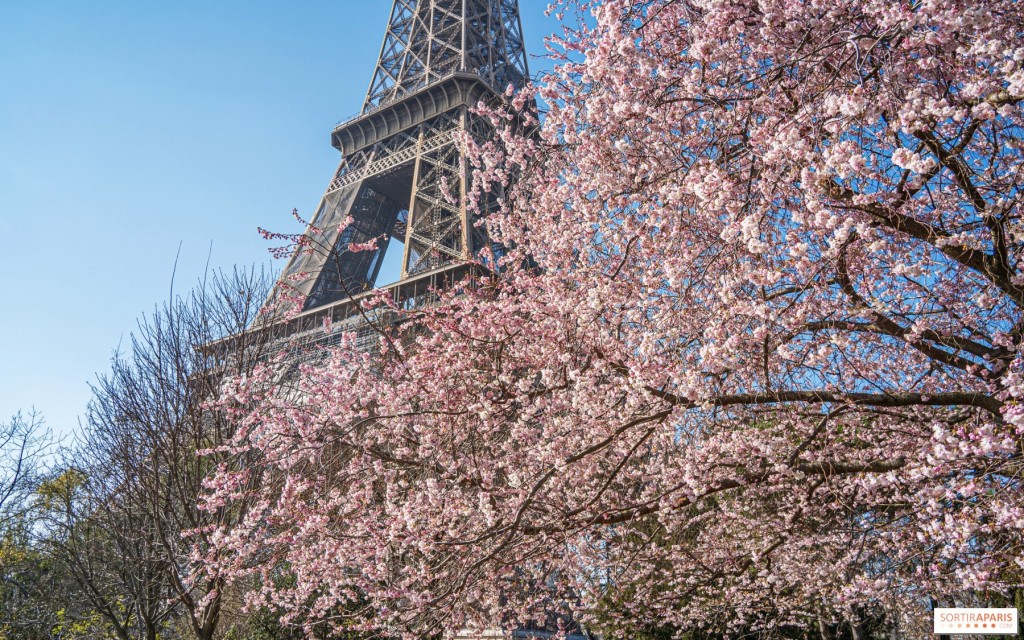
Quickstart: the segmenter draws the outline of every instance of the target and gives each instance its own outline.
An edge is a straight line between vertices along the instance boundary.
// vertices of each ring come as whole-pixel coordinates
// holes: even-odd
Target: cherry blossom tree
[[[523,135],[531,117],[490,112],[500,135],[466,145],[476,167],[471,201],[504,185],[500,210],[485,219],[489,233],[507,249],[497,274],[476,286],[452,287],[433,307],[392,311],[410,321],[381,338],[379,352],[362,353],[343,345],[284,392],[273,385],[273,366],[233,382],[222,397],[243,425],[234,446],[239,454],[261,456],[258,468],[213,477],[207,509],[254,499],[243,523],[220,532],[207,559],[218,571],[264,579],[252,602],[283,607],[290,621],[355,621],[414,638],[429,629],[543,623],[562,610],[614,637],[642,628],[781,635],[800,630],[865,638],[869,625],[908,634],[930,626],[929,606],[996,602],[1024,582],[1022,486],[1024,285],[1021,220],[1024,75],[1024,5],[1010,0],[564,0],[551,7],[569,26],[550,45],[560,64],[533,87],[548,109],[536,135]],[[255,497],[246,493],[249,473],[265,478]]]

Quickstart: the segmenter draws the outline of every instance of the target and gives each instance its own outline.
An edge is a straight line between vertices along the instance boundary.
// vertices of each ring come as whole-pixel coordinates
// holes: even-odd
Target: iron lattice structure
[[[392,319],[388,308],[360,309],[358,303],[376,284],[384,255],[395,240],[403,244],[400,280],[385,287],[396,302],[408,308],[429,300],[437,288],[458,282],[476,272],[475,259],[484,248],[500,252],[477,226],[463,198],[472,179],[460,140],[464,132],[479,139],[492,134],[489,122],[471,112],[479,102],[494,99],[511,87],[521,90],[529,76],[517,0],[394,0],[385,37],[361,112],[333,129],[332,144],[343,156],[305,234],[314,250],[295,253],[280,279],[305,298],[302,314],[276,327],[278,336],[286,338],[290,365],[325,357],[325,347],[338,343],[344,333],[355,332],[358,348],[368,348]],[[508,636],[500,630],[464,631],[457,640],[492,640]],[[519,629],[510,632],[514,638],[548,638],[551,632]],[[349,245],[379,239],[376,250],[351,252]],[[479,208],[485,213],[497,204],[496,193]],[[336,330],[324,333],[322,320],[330,320]],[[583,635],[571,634],[571,640],[584,640]]]
[[[439,283],[455,281],[465,274],[466,265],[491,245],[463,201],[471,177],[458,134],[487,135],[488,123],[470,111],[480,100],[489,100],[508,88],[522,88],[529,76],[517,0],[394,0],[389,23],[367,96],[360,114],[338,125],[332,133],[332,145],[342,153],[342,160],[318,207],[306,234],[315,250],[295,253],[281,277],[305,299],[303,315],[345,320],[347,314],[329,310],[374,287],[388,246],[401,241],[403,250],[400,280],[389,287],[400,301],[410,300]],[[377,239],[377,250],[351,252],[348,245]]]

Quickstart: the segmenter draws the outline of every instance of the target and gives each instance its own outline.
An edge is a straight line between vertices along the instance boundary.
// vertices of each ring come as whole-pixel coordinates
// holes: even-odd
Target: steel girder
[[[494,90],[502,91],[509,85],[522,86],[528,73],[517,0],[395,0],[377,65],[363,108],[364,114],[399,99],[458,70],[475,74]]]
[[[361,114],[334,129],[331,143],[344,154],[306,233],[311,248],[295,254],[281,278],[305,298],[305,311],[348,299],[375,286],[383,257],[392,239],[397,238],[404,247],[400,282],[428,273],[456,269],[473,259],[490,244],[462,200],[471,178],[458,133],[483,134],[488,125],[470,110],[480,101],[525,84],[528,74],[517,0],[395,0],[374,75]],[[350,244],[377,241],[375,250],[350,251]],[[484,210],[494,207],[494,201],[482,203]]]

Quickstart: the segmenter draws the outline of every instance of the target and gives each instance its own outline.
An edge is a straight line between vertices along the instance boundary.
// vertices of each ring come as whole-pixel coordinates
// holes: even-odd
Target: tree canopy
[[[281,390],[272,365],[232,382],[220,407],[241,419],[233,450],[259,460],[255,467],[222,473],[211,482],[208,509],[246,500],[246,516],[217,534],[215,571],[263,579],[253,601],[284,608],[287,620],[360,623],[416,638],[430,629],[545,622],[563,611],[607,631],[649,628],[780,634],[788,629],[921,631],[929,603],[985,603],[1021,583],[1021,574],[1024,290],[1021,217],[1024,5],[1010,0],[753,0],[563,0],[552,5],[572,25],[550,43],[559,66],[508,105],[515,112],[536,92],[548,107],[536,134],[500,110],[490,111],[498,136],[465,142],[475,168],[472,201],[502,187],[501,208],[482,222],[506,250],[494,275],[478,286],[452,287],[432,307],[392,310],[408,321],[369,355],[343,346]],[[256,469],[267,482],[251,486]]]

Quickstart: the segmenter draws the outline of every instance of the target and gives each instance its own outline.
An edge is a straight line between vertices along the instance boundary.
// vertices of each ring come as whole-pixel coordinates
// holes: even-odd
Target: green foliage
[[[113,627],[98,613],[90,612],[74,617],[70,617],[65,609],[59,609],[56,616],[57,620],[51,631],[51,638],[63,640],[89,640],[101,638],[116,638]]]
[[[8,529],[0,533],[0,638],[12,640],[71,640],[100,637],[90,625],[79,624],[83,618],[75,607],[68,608],[69,594],[74,591],[73,582],[58,563],[42,548],[32,544],[29,519],[23,516],[11,523]]]
[[[55,476],[41,482],[36,491],[39,502],[39,506],[45,510],[54,511],[66,508],[73,500],[76,494],[84,485],[87,479],[84,473],[72,468],[60,472]]]
[[[223,640],[308,640],[308,636],[297,626],[280,624],[280,613],[267,608],[261,608],[251,614],[244,625],[237,625],[228,631]],[[324,624],[319,624],[314,629],[312,638],[316,640],[364,640],[370,638],[370,635],[355,631],[335,633]]]

